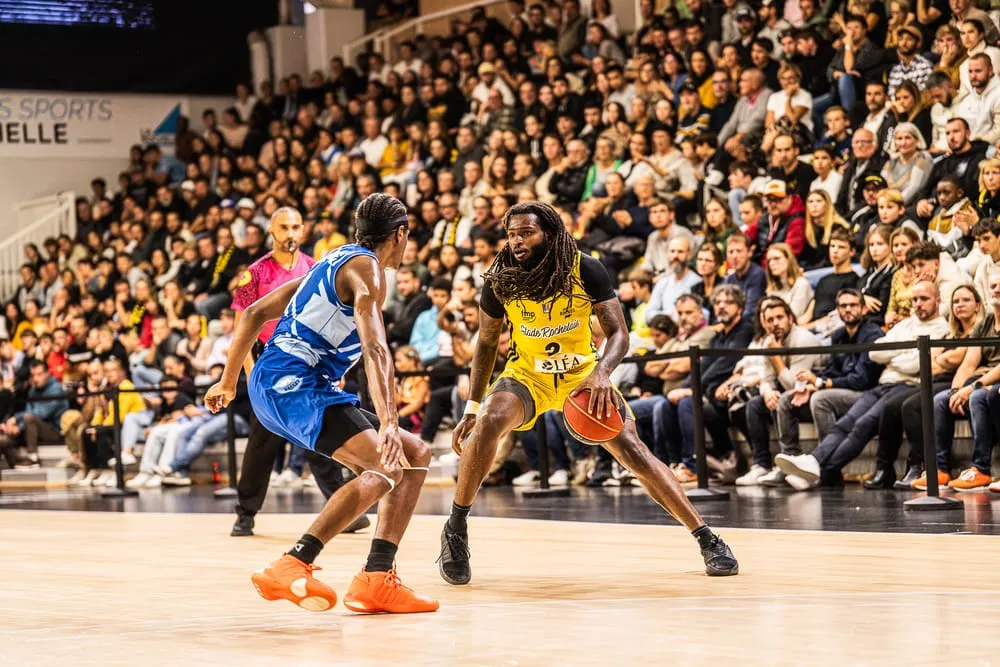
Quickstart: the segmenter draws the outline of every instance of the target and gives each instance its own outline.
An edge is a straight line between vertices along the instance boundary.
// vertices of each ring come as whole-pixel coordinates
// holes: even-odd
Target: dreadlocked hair
[[[355,213],[355,221],[363,219],[368,223],[363,231],[359,224],[355,235],[357,244],[370,250],[374,250],[377,246],[392,237],[400,225],[390,225],[391,221],[407,214],[407,208],[398,198],[382,193],[373,193],[364,199],[359,205]]]
[[[516,204],[507,210],[502,221],[505,230],[514,216],[533,215],[548,240],[548,247],[540,262],[531,269],[526,269],[517,262],[509,246],[505,247],[497,256],[491,266],[483,275],[484,280],[490,284],[498,299],[503,303],[518,300],[541,302],[554,300],[561,295],[573,299],[574,284],[582,289],[582,282],[573,274],[578,252],[575,240],[566,229],[558,212],[551,206],[542,202],[533,201]]]

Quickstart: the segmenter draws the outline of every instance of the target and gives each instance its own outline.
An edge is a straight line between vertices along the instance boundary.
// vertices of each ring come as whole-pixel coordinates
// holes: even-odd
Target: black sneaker
[[[471,579],[470,552],[468,545],[468,535],[452,530],[446,520],[441,536],[441,552],[438,561],[440,574],[445,581],[453,585],[467,585]]]
[[[254,520],[254,516],[241,512],[237,512],[237,517],[231,532],[231,536],[237,537],[244,536],[253,536]]]
[[[711,576],[728,576],[737,575],[739,571],[738,563],[729,547],[719,535],[713,534],[711,541],[707,547],[700,549],[706,565],[706,575]]]
[[[346,527],[342,532],[346,534],[350,533],[354,533],[369,527],[371,524],[370,519],[364,514],[362,514],[353,522]]]

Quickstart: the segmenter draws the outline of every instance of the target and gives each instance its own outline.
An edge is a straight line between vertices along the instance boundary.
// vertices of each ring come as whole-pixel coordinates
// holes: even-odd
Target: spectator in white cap
[[[257,207],[254,201],[248,197],[243,197],[235,204],[236,216],[231,225],[231,229],[235,243],[239,247],[244,247],[246,240],[246,231],[247,227],[253,220]]]
[[[496,74],[496,69],[492,62],[482,62],[477,69],[480,81],[472,92],[471,97],[481,105],[485,104],[488,100],[490,91],[495,89],[500,92],[504,106],[513,106],[515,103],[515,98],[512,91],[503,79],[499,78]]]

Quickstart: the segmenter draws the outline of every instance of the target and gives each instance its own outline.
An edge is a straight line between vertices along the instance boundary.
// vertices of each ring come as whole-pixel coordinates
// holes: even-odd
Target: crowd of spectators
[[[880,455],[869,488],[925,484],[919,431],[916,352],[829,355],[795,354],[794,347],[877,341],[911,342],[924,333],[936,338],[995,337],[1000,323],[1000,170],[1000,54],[997,16],[964,0],[760,0],[641,0],[637,29],[626,35],[607,0],[551,0],[528,4],[514,0],[495,19],[479,9],[444,36],[420,36],[399,45],[390,61],[373,52],[350,64],[333,57],[328,71],[263,83],[256,95],[242,84],[230,108],[205,111],[198,131],[184,118],[173,151],[134,146],[129,167],[112,187],[98,179],[77,205],[78,234],[27,247],[21,287],[6,306],[1,354],[6,412],[3,447],[14,465],[35,465],[38,442],[76,437],[71,461],[99,471],[107,467],[106,405],[24,402],[22,398],[73,387],[165,383],[171,392],[123,403],[123,459],[134,464],[133,445],[155,431],[155,460],[143,461],[143,474],[185,479],[200,414],[190,387],[219,369],[232,333],[230,302],[243,268],[269,250],[268,219],[279,206],[296,206],[306,222],[302,250],[317,258],[350,240],[354,206],[375,190],[399,196],[410,208],[410,241],[384,310],[399,371],[430,370],[430,377],[403,377],[398,392],[401,421],[430,442],[460,407],[468,387],[461,375],[475,346],[482,275],[504,242],[502,215],[516,201],[540,199],[556,207],[583,250],[599,259],[616,279],[632,333],[632,351],[677,351],[694,344],[715,348],[788,348],[787,356],[708,358],[701,369],[714,475],[721,481],[805,488],[843,482],[842,470],[878,434]],[[933,375],[941,482],[961,491],[988,486],[1000,407],[1000,346],[986,345],[935,353]],[[646,441],[683,483],[693,482],[693,422],[688,361],[624,364],[616,375]],[[631,484],[629,476],[604,455],[570,440],[557,416],[544,419],[555,464],[552,483]],[[952,470],[953,424],[970,418],[976,453],[966,470]],[[798,423],[813,420],[821,443],[808,455],[798,444]],[[533,437],[519,436],[530,465],[513,483],[537,482]],[[730,439],[732,426],[742,432],[753,451],[745,464]],[[491,482],[511,481],[506,448],[496,462]],[[905,430],[911,448],[901,476],[894,466]],[[776,429],[782,452],[772,461],[770,440]],[[289,483],[300,478],[301,462],[289,462]]]

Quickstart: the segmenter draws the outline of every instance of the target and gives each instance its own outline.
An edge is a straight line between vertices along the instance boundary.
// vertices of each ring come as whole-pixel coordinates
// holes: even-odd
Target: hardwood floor
[[[470,525],[474,575],[469,587],[450,587],[439,578],[436,565],[442,516],[416,516],[398,554],[403,582],[442,601],[439,613],[409,616],[357,616],[340,606],[326,613],[307,613],[286,602],[261,601],[249,583],[249,574],[285,551],[309,524],[309,514],[260,514],[257,538],[228,538],[231,514],[0,511],[0,564],[7,578],[0,592],[0,665],[240,665],[582,665],[675,664],[846,665],[992,664],[1000,662],[998,542],[994,537],[722,529],[741,563],[741,576],[723,579],[706,578],[695,542],[679,527],[473,517]],[[319,576],[343,593],[368,550],[370,531],[336,538],[321,555]]]

